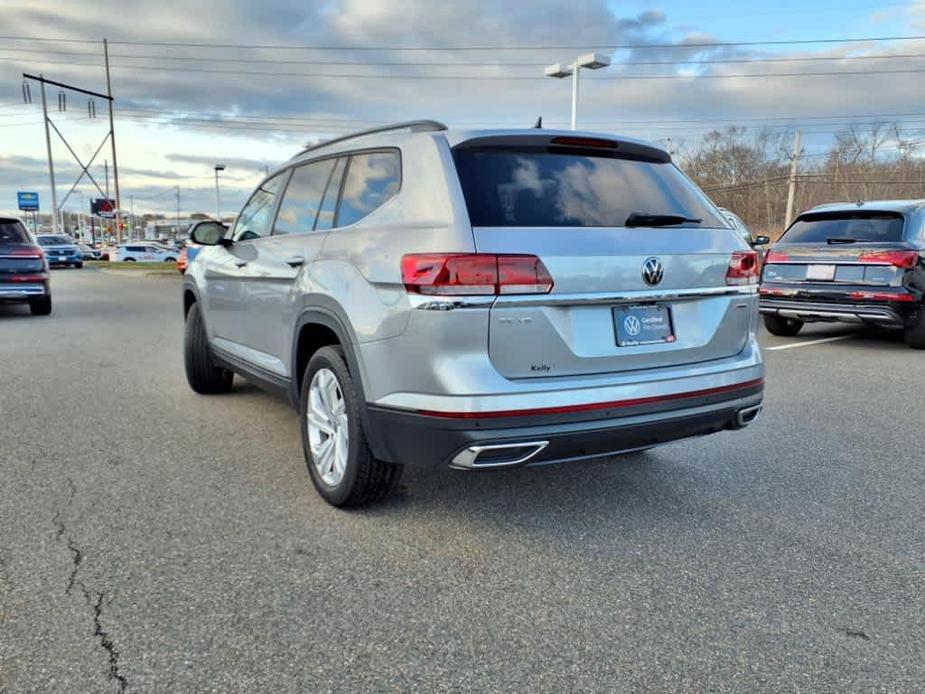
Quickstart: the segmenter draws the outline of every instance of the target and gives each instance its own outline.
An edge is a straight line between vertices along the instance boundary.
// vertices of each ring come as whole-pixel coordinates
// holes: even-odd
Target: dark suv
[[[19,219],[7,217],[0,217],[0,301],[28,302],[32,313],[38,315],[49,315],[52,308],[48,263],[44,253]]]
[[[793,336],[800,331],[805,322],[823,321],[865,324],[904,330],[907,345],[925,350],[925,265],[922,255],[925,250],[925,200],[845,203],[816,207],[800,215],[767,254],[760,291],[760,308],[767,329],[774,335]]]

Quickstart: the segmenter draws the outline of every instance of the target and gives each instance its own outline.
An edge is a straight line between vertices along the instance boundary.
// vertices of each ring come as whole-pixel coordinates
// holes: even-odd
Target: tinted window
[[[347,158],[339,158],[329,180],[316,223],[315,230],[327,230],[333,228],[339,194],[344,171],[346,166]]]
[[[145,253],[146,251],[145,247],[135,246],[128,246],[124,248],[127,252],[140,253]]]
[[[512,150],[506,149],[463,150],[455,151],[456,163],[471,222],[476,226],[622,227],[632,213],[680,216],[701,220],[702,226],[727,228],[726,222],[718,217],[701,191],[671,164],[574,153],[553,153],[543,149]]]
[[[269,235],[272,215],[277,197],[288,173],[284,172],[264,182],[255,192],[239,214],[235,223],[233,235],[233,239],[244,241]]]
[[[12,220],[0,220],[0,242],[17,243],[30,243],[30,239],[26,230],[20,222]]]
[[[399,191],[401,180],[401,164],[400,155],[396,152],[377,152],[350,156],[337,218],[337,226],[347,226],[361,220],[394,196]]]
[[[313,231],[318,213],[332,170],[336,164],[334,158],[300,166],[294,169],[279,209],[273,230],[273,234],[284,234]]]
[[[831,213],[813,213],[801,215],[782,237],[781,241],[787,243],[826,243],[829,238],[851,240],[861,242],[893,242],[902,240],[903,230],[903,216],[897,213],[863,210]]]

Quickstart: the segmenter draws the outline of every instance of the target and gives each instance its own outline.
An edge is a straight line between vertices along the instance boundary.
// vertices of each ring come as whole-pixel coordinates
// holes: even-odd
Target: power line
[[[417,74],[405,75],[369,73],[365,74],[351,73],[289,72],[270,71],[228,70],[207,68],[125,65],[112,65],[112,69],[162,71],[178,74],[197,73],[307,78],[322,79],[428,80],[437,81],[444,80],[499,81],[503,82],[520,81],[546,81],[544,76],[456,75],[425,75]],[[681,80],[692,81],[706,79],[759,78],[784,77],[822,77],[865,76],[891,74],[915,74],[925,72],[924,68],[846,71],[739,73],[685,75],[681,74],[659,75],[622,74],[611,71],[604,75],[590,78],[597,81],[656,80]],[[77,67],[100,67],[96,64],[38,60],[36,63]],[[14,60],[0,58],[0,62],[17,64]]]
[[[714,41],[671,43],[600,43],[529,45],[514,46],[506,45],[446,45],[418,46],[325,44],[314,45],[256,44],[228,43],[206,43],[166,41],[113,40],[109,43],[115,45],[211,48],[233,48],[289,50],[407,51],[436,51],[445,52],[466,51],[587,50],[593,48],[608,48],[616,50],[631,49],[697,48],[738,47],[781,45],[832,44],[923,40],[925,35],[869,37],[744,41],[740,42]],[[100,42],[95,40],[46,37],[7,36],[0,34],[0,40],[53,42],[95,44]]]
[[[201,63],[226,63],[292,65],[411,67],[536,67],[548,65],[548,61],[520,61],[514,62],[497,60],[493,61],[393,61],[285,60],[270,58],[248,58],[185,56],[141,54],[113,54],[109,57],[134,60],[158,60]],[[613,65],[651,66],[666,65],[758,64],[770,63],[859,61],[876,60],[901,60],[925,58],[925,53],[836,56],[696,59],[681,58],[673,60],[643,61],[633,60],[621,61]],[[0,47],[0,51],[73,57],[97,57],[94,53],[60,51],[11,47]]]

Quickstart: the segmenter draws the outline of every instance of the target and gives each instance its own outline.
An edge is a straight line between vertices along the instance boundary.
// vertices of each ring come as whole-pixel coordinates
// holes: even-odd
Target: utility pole
[[[45,132],[49,170],[51,192],[52,204],[52,229],[54,233],[59,233],[57,202],[55,178],[53,162],[47,105],[45,84],[43,76],[40,74],[40,79]]]
[[[121,245],[122,239],[120,220],[120,213],[121,205],[116,150],[116,143],[114,129],[113,100],[112,95],[108,46],[108,41],[105,37],[103,41],[104,51],[109,112],[110,132],[110,140],[113,159],[113,172],[115,191],[115,220],[117,235],[117,242]]]
[[[800,156],[801,132],[796,130],[794,141],[794,146],[791,161],[788,189],[788,193],[784,229],[789,227],[793,217],[793,211],[798,161]]]
[[[769,231],[772,226],[772,213],[769,181],[766,179],[764,183],[765,193],[766,199],[767,221],[767,227]]]
[[[134,210],[134,195],[130,193],[130,223],[128,228],[129,230],[129,239],[132,240],[134,239],[134,225],[135,221]]]

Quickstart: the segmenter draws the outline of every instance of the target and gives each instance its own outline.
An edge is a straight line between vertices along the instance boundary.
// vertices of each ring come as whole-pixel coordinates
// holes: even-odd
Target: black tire
[[[176,258],[170,257],[166,258],[165,258],[164,262],[167,263],[174,263],[176,262]]]
[[[233,372],[215,365],[208,342],[206,331],[197,303],[193,303],[187,314],[185,328],[184,351],[184,361],[187,380],[193,391],[202,394],[212,394],[227,393],[232,389],[234,376]]]
[[[805,322],[795,319],[786,318],[776,315],[767,314],[763,316],[765,326],[769,333],[776,336],[790,337],[795,336],[800,332]]]
[[[905,329],[905,341],[908,346],[915,349],[925,349],[925,306],[919,306],[915,317]]]
[[[364,428],[361,409],[364,405],[348,369],[342,350],[339,346],[325,346],[316,351],[307,364],[304,374],[300,397],[300,426],[305,459],[313,484],[321,496],[330,504],[336,507],[359,507],[384,498],[397,484],[401,477],[404,466],[377,460],[369,447]],[[307,413],[310,385],[315,372],[325,367],[334,373],[343,398],[348,425],[348,447],[347,460],[343,476],[338,484],[331,486],[323,480],[314,463],[309,442],[307,423]]]
[[[29,300],[30,311],[34,315],[50,315],[52,311],[52,302],[51,295],[47,295],[45,296],[39,297]]]
[[[125,258],[123,262],[136,262],[134,258]]]
[[[77,269],[82,269],[83,267],[83,262],[78,262],[80,263],[75,263],[74,267]]]

